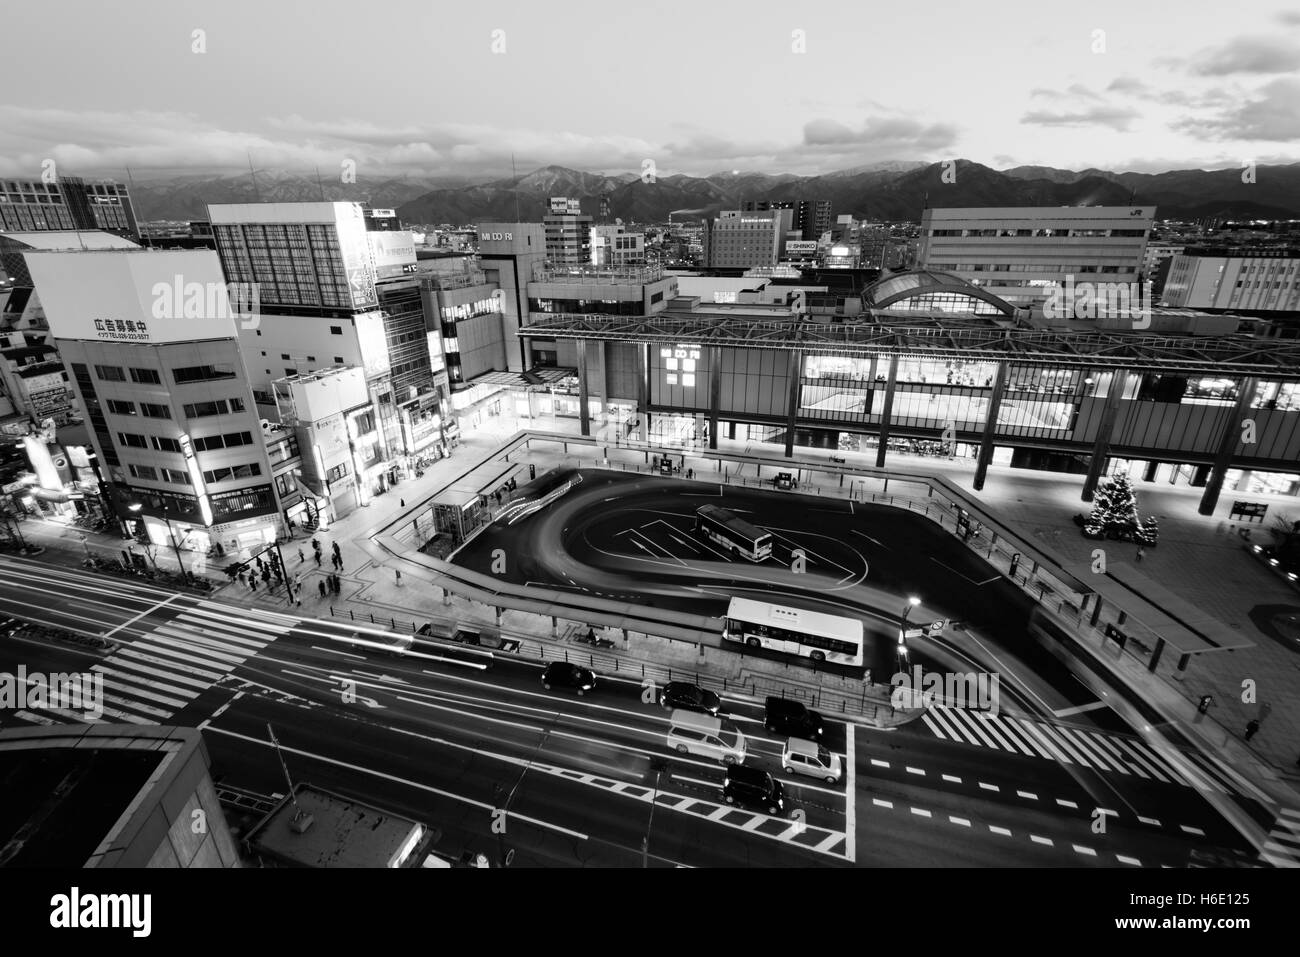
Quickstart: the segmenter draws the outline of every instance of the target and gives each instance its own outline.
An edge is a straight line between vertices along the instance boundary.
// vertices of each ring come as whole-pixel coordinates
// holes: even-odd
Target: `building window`
[[[95,370],[98,378],[104,381],[123,382],[125,378],[122,368],[114,366],[95,365]]]
[[[328,482],[338,481],[349,474],[348,464],[344,462],[328,470],[326,478]]]
[[[206,365],[176,368],[172,370],[175,382],[179,384],[235,378],[236,373],[232,365],[226,364]]]
[[[179,441],[173,438],[158,436],[150,436],[150,442],[155,450],[180,454],[182,451]]]
[[[342,335],[342,327],[338,326],[330,326],[330,333],[333,335]]]
[[[171,419],[169,407],[165,405],[145,402],[141,402],[140,407],[142,414],[146,417],[162,419]]]
[[[281,358],[286,361],[290,360],[291,356],[288,354],[281,354]]]
[[[260,466],[257,462],[230,467],[225,467],[204,471],[203,476],[206,483],[211,484],[242,478],[246,478],[260,475]]]
[[[334,361],[335,364],[344,364],[344,360],[343,357],[335,356]]]
[[[107,404],[109,411],[115,414],[122,415],[133,416],[137,414],[137,410],[134,402],[114,399],[108,399]]]
[[[188,485],[189,481],[188,475],[184,472],[177,470],[166,468],[161,468],[160,471],[162,479],[167,482],[175,484]]]
[[[135,478],[153,481],[157,481],[157,473],[154,467],[131,464],[129,467],[130,474]]]
[[[186,418],[197,418],[215,415],[228,414],[230,410],[227,400],[213,400],[202,402],[185,404],[183,408]]]
[[[137,434],[127,433],[117,433],[119,445],[134,448],[147,448],[147,444],[145,436]]]
[[[161,381],[159,373],[153,369],[132,367],[130,370],[130,375],[133,382],[140,384],[147,384],[160,385]]]

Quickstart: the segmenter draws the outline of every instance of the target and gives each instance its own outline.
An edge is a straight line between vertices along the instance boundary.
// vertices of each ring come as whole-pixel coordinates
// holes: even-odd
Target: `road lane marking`
[[[873,798],[873,804],[876,806],[892,809],[893,807],[893,803],[887,800],[877,798]]]
[[[906,772],[909,773],[919,775],[924,777],[926,773],[923,769],[906,766]]]
[[[164,607],[180,596],[178,595],[173,595],[168,598],[158,602],[151,607],[140,613],[131,619],[120,624],[103,635],[104,638],[110,638],[119,631]]]
[[[942,779],[947,782],[961,784],[962,782],[962,778],[952,775],[947,774],[943,774]]]
[[[1127,856],[1117,854],[1116,857],[1122,863],[1140,867],[1142,866],[1140,860]]]
[[[872,758],[871,763],[873,766],[886,768],[890,768],[890,763],[879,759]]]
[[[910,810],[912,814],[927,818],[932,818],[932,813],[928,810],[915,807],[911,807]]]
[[[961,826],[972,827],[971,823],[968,819],[952,816],[950,814],[949,818],[950,822]]]
[[[470,805],[494,813],[499,810],[495,805],[470,798],[415,781],[297,748],[287,747],[282,742],[278,750],[285,752],[407,786],[451,800]],[[509,810],[506,817],[512,818],[583,840],[589,839],[586,834]],[[205,731],[224,735],[270,749],[270,742],[210,725]],[[520,763],[526,763],[521,759],[512,759]]]
[[[851,722],[846,724],[846,750],[845,763],[846,767],[845,814],[846,825],[845,830],[845,855],[851,864],[856,862],[856,797],[855,772],[856,760],[855,725]]]
[[[1143,823],[1158,827],[1160,826],[1160,820],[1144,817],[1139,815],[1138,820]]]
[[[1057,804],[1077,810],[1079,806],[1077,803],[1071,800],[1057,798],[1056,801]]]
[[[1037,800],[1038,796],[1034,793],[1020,790],[1017,790],[1017,795],[1024,798],[1032,800]]]
[[[983,789],[1001,793],[999,786],[983,782],[979,782],[979,787]]]
[[[1054,842],[1049,838],[1039,836],[1030,834],[1030,837],[1033,842],[1049,846],[1054,847]]]
[[[1008,828],[992,825],[987,825],[990,832],[1005,836],[1012,836],[1012,832]]]
[[[1089,856],[1096,856],[1096,852],[1094,849],[1078,845],[1072,845],[1073,850],[1081,854]]]

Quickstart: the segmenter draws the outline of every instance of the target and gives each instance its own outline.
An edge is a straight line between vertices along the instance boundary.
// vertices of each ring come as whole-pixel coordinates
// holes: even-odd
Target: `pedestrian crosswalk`
[[[1300,868],[1300,812],[1287,808],[1282,808],[1269,834],[1260,856],[1264,861],[1277,867]]]
[[[1031,719],[937,706],[929,709],[922,717],[925,726],[940,739],[999,749],[1031,757],[1037,757],[1106,772],[1117,773],[1165,783],[1174,783],[1209,792],[1251,794],[1256,790],[1246,782],[1234,779],[1230,770],[1211,766],[1193,753],[1181,751],[1177,766],[1139,739],[1087,729],[1057,725]]]
[[[120,647],[89,670],[103,680],[102,723],[163,724],[218,681],[296,625],[295,619],[260,610],[251,618],[241,610],[213,602],[201,601],[180,610],[173,618],[135,637],[121,632],[113,637]],[[33,708],[27,720],[48,724],[52,717],[83,724],[86,715],[54,708]]]

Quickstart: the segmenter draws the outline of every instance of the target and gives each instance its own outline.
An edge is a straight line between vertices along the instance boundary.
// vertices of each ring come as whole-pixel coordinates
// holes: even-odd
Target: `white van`
[[[726,764],[743,764],[746,752],[746,739],[735,726],[726,720],[703,713],[678,709],[671,711],[667,745],[682,754],[690,754],[722,761]]]

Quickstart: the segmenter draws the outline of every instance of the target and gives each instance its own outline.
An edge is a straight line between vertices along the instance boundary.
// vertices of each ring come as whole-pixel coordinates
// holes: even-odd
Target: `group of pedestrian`
[[[337,574],[329,573],[324,578],[318,581],[318,588],[321,598],[326,598],[329,594],[339,595],[341,590],[341,580]]]

